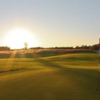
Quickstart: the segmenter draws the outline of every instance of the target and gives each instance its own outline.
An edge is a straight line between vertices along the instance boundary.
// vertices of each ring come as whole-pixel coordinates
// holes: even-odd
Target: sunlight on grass
[[[14,53],[9,59],[0,59],[0,70],[1,72],[4,71],[5,66],[8,67],[8,72],[0,73],[0,89],[3,91],[0,91],[0,96],[1,100],[14,100],[16,96],[16,99],[24,100],[24,97],[26,100],[30,100],[30,98],[33,100],[34,100],[34,98],[38,100],[51,100],[49,99],[56,100],[82,100],[84,97],[84,100],[88,100],[88,98],[91,100],[98,100],[99,97],[100,99],[100,91],[97,92],[96,90],[97,84],[97,71],[98,59],[96,54],[71,54],[59,55],[44,57],[36,54],[30,55],[33,57],[31,58],[15,58],[15,57]],[[5,63],[6,61],[7,63],[7,64]]]
[[[14,50],[11,55],[9,59],[7,60],[5,68],[5,71],[7,71],[11,70],[13,66],[12,66],[15,59],[16,51],[17,50]]]

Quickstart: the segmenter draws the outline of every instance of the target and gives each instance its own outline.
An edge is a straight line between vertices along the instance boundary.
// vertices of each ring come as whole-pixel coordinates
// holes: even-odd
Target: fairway
[[[49,54],[45,56],[41,56],[34,54],[33,54],[31,58],[19,57],[21,58],[0,58],[0,100],[100,100],[100,83],[99,86],[99,91],[95,90],[97,89],[97,78],[98,74],[97,70],[98,64],[98,55],[94,53],[74,53],[70,54],[66,54],[54,55],[50,56]],[[20,55],[23,56],[25,55]]]

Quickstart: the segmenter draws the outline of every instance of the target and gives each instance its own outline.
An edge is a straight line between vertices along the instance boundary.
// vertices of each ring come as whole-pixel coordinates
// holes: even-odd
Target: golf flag
[[[100,49],[100,37],[99,39],[99,51]]]
[[[98,66],[98,74],[97,87],[97,92],[99,89],[99,85],[100,81],[99,83],[100,75],[100,37],[99,39],[99,54],[98,61],[99,59]]]

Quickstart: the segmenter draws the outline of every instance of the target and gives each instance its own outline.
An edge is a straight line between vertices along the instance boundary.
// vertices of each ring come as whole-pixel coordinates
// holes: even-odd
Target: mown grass
[[[99,91],[95,90],[97,89],[97,80],[98,72],[97,74],[98,60],[98,55],[93,53],[77,53],[73,54],[53,55],[50,56],[49,54],[45,56],[36,55],[32,55],[32,58],[12,58],[0,59],[0,100],[99,100],[100,98],[100,83],[99,86]]]

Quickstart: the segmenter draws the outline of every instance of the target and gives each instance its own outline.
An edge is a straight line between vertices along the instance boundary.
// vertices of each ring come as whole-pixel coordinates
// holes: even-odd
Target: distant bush
[[[5,46],[7,47],[2,46],[1,48],[0,46],[0,51],[3,51],[10,50],[10,47]]]

